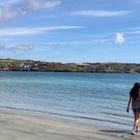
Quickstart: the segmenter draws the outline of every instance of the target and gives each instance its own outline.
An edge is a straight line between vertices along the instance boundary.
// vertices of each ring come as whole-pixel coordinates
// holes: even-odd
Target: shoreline
[[[92,72],[88,72],[84,71],[86,72],[76,71],[35,71],[29,70],[31,71],[27,70],[28,71],[22,70],[0,70],[0,72],[27,72],[32,73],[30,72],[41,73],[87,73],[91,74],[89,73],[94,74],[103,74],[101,73],[106,74],[140,74],[140,72],[124,72],[112,71],[114,72],[110,71],[100,71]]]
[[[19,113],[23,113],[28,115],[32,115],[40,117],[49,117],[49,115],[52,119],[52,117],[57,119],[57,118],[61,120],[61,119],[64,120],[77,123],[89,125],[93,125],[97,127],[99,126],[103,127],[107,127],[113,129],[119,129],[121,128],[123,130],[130,129],[131,131],[131,126],[132,124],[133,126],[132,118],[131,121],[130,119],[128,125],[125,121],[125,123],[118,121],[120,120],[116,121],[115,121],[110,118],[111,119],[107,119],[102,116],[103,117],[99,116],[97,117],[92,115],[84,114],[86,115],[82,114],[73,114],[73,112],[66,113],[62,112],[59,110],[61,112],[59,112],[55,110],[52,111],[52,110],[45,111],[36,109],[22,108],[14,107],[4,106],[0,106],[0,110],[4,110],[4,111],[6,110],[15,112]],[[131,125],[130,124],[131,122]]]
[[[24,111],[18,110],[18,111],[7,109],[0,109],[0,139],[7,140],[11,139],[18,140],[25,140],[23,139],[30,140],[80,140],[102,140],[107,139],[105,140],[110,140],[114,139],[115,140],[119,139],[121,140],[126,139],[124,140],[129,139],[127,140],[134,138],[139,139],[140,137],[140,133],[136,136],[131,136],[129,133],[131,132],[128,130],[118,129],[114,129],[107,127],[102,127],[100,126],[98,127],[94,125],[88,124],[84,124],[79,122],[71,121],[65,119],[59,118],[54,118],[56,117],[50,115],[48,116],[41,116],[29,113]]]

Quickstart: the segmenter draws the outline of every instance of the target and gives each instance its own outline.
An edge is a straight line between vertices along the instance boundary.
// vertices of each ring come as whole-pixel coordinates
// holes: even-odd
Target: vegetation
[[[64,63],[47,62],[39,61],[28,60],[24,60],[6,59],[0,59],[0,70],[3,71],[44,71],[61,72],[99,72],[116,73],[140,73],[140,64],[136,64],[120,63],[84,63],[80,64],[70,63],[62,64]]]
[[[135,72],[140,73],[140,65],[139,67],[135,67],[134,70]]]

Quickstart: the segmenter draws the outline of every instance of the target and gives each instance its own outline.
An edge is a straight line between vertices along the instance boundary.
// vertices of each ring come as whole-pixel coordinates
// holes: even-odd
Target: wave
[[[123,122],[118,120],[114,120],[108,117],[103,118],[99,117],[85,115],[83,114],[77,115],[73,113],[74,114],[69,114],[61,113],[45,111],[34,109],[20,108],[5,106],[0,106],[1,109],[8,109],[12,110],[25,111],[32,113],[41,113],[40,116],[42,113],[46,115],[51,115],[56,117],[60,117],[61,119],[61,117],[67,119],[71,119],[77,121],[77,120],[80,121],[84,122],[87,121],[85,122],[89,121],[90,123],[92,120],[94,125],[94,122],[101,122],[105,123],[105,122],[107,123],[121,125],[129,126],[131,125],[127,122]],[[105,114],[109,114],[110,113],[106,113],[102,112]],[[70,111],[76,112],[74,109],[74,111],[72,110]],[[111,113],[110,115],[112,115]]]

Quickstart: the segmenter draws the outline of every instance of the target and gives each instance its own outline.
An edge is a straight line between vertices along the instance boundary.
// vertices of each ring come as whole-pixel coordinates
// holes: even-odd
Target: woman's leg
[[[133,134],[135,135],[135,131],[138,129],[139,121],[140,113],[138,112],[134,112],[134,124],[133,128],[132,133]]]
[[[136,126],[136,132],[138,132],[139,123],[140,117],[140,112],[137,113],[139,113]]]

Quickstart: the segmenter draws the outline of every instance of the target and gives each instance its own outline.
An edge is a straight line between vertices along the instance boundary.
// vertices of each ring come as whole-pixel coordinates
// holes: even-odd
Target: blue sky
[[[140,63],[140,0],[72,0],[1,0],[0,3],[0,58],[30,59],[37,60],[51,61],[67,63],[68,62],[74,62],[78,63],[87,62],[121,62]]]

